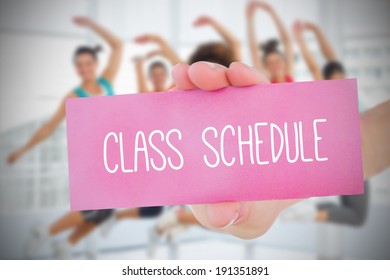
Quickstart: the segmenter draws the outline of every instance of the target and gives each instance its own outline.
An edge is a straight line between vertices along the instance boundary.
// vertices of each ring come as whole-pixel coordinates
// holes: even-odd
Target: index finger
[[[259,71],[242,63],[236,62],[232,63],[228,69],[220,65],[206,62],[198,62],[190,66],[187,64],[182,64],[175,66],[172,72],[172,76],[177,89],[185,90],[189,89],[200,88],[206,90],[214,90],[229,86],[249,86],[259,84],[269,83],[266,77]],[[213,68],[209,66],[213,64]]]

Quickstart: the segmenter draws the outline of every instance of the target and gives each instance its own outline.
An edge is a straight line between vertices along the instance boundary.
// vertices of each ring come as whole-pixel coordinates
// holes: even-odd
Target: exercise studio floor
[[[253,244],[235,243],[221,241],[217,241],[212,239],[206,239],[192,242],[185,242],[178,244],[166,244],[159,247],[154,258],[159,260],[170,259],[182,259],[191,260],[214,259],[278,259],[281,255],[285,259],[315,259],[314,253],[280,249],[270,248]],[[145,248],[141,248],[134,250],[128,250],[112,252],[101,252],[96,255],[97,259],[148,259]]]
[[[158,244],[154,259],[306,259],[327,258],[320,255],[324,253],[331,258],[358,259],[382,259],[388,256],[387,246],[382,246],[390,233],[384,225],[390,223],[385,206],[371,206],[367,223],[364,227],[359,229],[339,227],[329,228],[322,228],[315,224],[305,223],[289,223],[277,221],[269,232],[264,236],[252,241],[245,241],[226,235],[212,232],[196,226],[180,234],[170,243],[163,239]],[[132,220],[120,222],[114,226],[108,236],[103,238],[100,228],[87,238],[72,248],[70,258],[75,259],[147,259],[147,249],[149,242],[148,234],[156,220],[151,220]],[[31,226],[40,223],[46,225],[62,215],[62,211],[49,213],[32,213],[20,215],[0,216],[0,223],[8,225],[0,228],[0,248],[0,259],[5,257],[2,253],[7,252],[7,257],[13,259],[24,259],[25,247],[30,231]],[[65,240],[70,232],[65,232],[54,240],[47,242],[39,252],[36,259],[52,259],[56,258],[53,253],[52,246],[53,241]],[[326,251],[319,245],[327,243],[343,249]],[[285,232],[290,232],[286,238]],[[12,240],[12,242],[5,242],[5,240]]]

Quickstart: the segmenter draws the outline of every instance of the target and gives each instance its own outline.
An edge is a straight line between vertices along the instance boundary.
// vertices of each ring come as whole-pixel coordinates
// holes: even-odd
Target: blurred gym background
[[[156,33],[164,37],[184,60],[199,43],[219,39],[217,34],[208,28],[194,29],[191,24],[199,15],[208,15],[217,19],[239,38],[244,52],[245,61],[249,63],[245,16],[246,0],[198,0],[194,1],[168,0],[118,1],[98,0],[73,0],[63,1],[41,0],[0,0],[0,259],[23,259],[23,247],[32,223],[49,223],[69,210],[65,122],[55,135],[33,150],[14,166],[7,166],[6,157],[11,151],[25,142],[28,138],[56,109],[63,96],[78,83],[72,64],[72,53],[78,45],[101,43],[98,38],[87,30],[75,27],[71,20],[74,15],[87,15],[105,26],[123,39],[125,43],[125,55],[115,87],[117,93],[132,93],[136,91],[136,80],[134,66],[130,58],[151,50],[133,43],[133,37],[143,33]],[[156,258],[167,259],[239,259],[243,258],[266,259],[315,259],[321,256],[332,258],[374,259],[390,258],[389,246],[390,236],[390,188],[388,171],[371,180],[370,206],[367,221],[363,227],[357,228],[309,223],[284,223],[279,220],[265,236],[252,241],[242,241],[232,237],[211,232],[198,227],[192,227],[173,242],[162,242]],[[290,29],[295,18],[316,22],[325,33],[345,65],[349,77],[358,77],[359,97],[362,108],[367,109],[390,97],[390,2],[385,0],[296,0],[290,1],[276,0],[270,2]],[[107,238],[102,238],[97,231],[73,249],[73,258],[86,258],[86,252],[94,251],[100,259],[146,259],[147,231],[153,224],[154,220],[131,220],[119,223]],[[277,36],[277,31],[268,16],[258,19],[259,38],[263,39]],[[296,47],[296,72],[295,77],[297,81],[311,80],[310,74]],[[108,48],[103,46],[100,65],[104,65]],[[52,258],[48,247],[42,251],[42,258]],[[317,45],[313,40],[312,49],[320,57]],[[331,249],[323,244],[333,244]]]

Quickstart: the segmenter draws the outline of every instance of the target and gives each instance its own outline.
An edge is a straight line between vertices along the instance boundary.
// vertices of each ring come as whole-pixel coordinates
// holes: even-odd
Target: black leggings
[[[369,198],[369,185],[367,181],[364,184],[364,194],[358,195],[350,195],[340,196],[341,205],[336,205],[332,203],[324,203],[317,206],[318,210],[326,210],[328,213],[328,222],[334,223],[343,224],[354,226],[362,226],[364,223],[367,217]]]
[[[80,211],[80,212],[83,216],[85,222],[93,223],[97,225],[98,225],[105,221],[106,220],[113,214],[114,210],[112,209],[106,209],[102,210],[90,210]]]
[[[85,222],[93,223],[97,225],[98,225],[102,223],[109,218],[113,214],[114,210],[112,209],[106,209],[102,210],[90,210],[80,211],[80,212],[83,216]],[[140,217],[149,218],[155,217],[162,213],[163,207],[161,206],[156,206],[154,207],[143,207],[139,208],[139,213]]]
[[[140,217],[150,218],[155,217],[161,214],[163,207],[161,206],[155,206],[153,207],[140,207],[139,210]]]

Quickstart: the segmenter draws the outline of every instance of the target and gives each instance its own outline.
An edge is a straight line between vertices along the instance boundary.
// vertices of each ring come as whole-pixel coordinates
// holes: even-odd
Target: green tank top
[[[104,91],[103,95],[111,96],[115,94],[114,93],[111,83],[108,80],[103,77],[101,77],[97,79],[97,83],[102,87]],[[80,86],[76,88],[75,89],[74,91],[78,97],[89,97],[92,95],[87,92]]]

